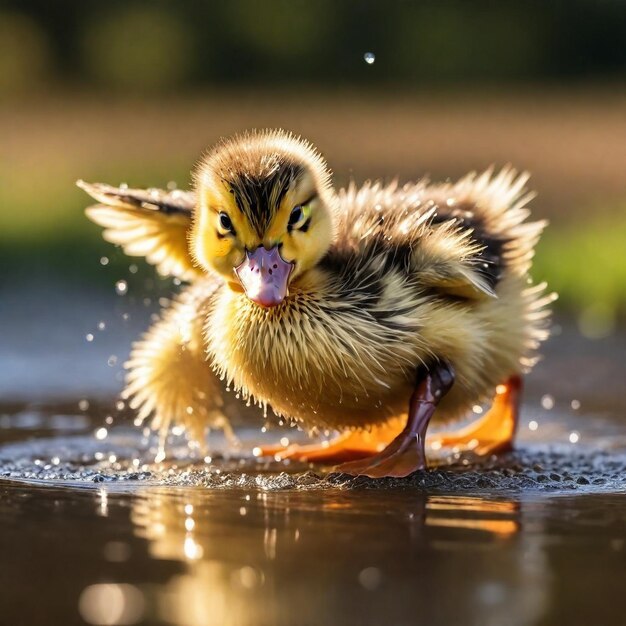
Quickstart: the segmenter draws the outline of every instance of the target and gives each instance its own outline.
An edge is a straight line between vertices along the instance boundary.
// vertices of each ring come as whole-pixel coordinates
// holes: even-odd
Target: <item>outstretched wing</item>
[[[156,266],[159,273],[166,276],[174,276],[186,281],[191,281],[202,275],[201,270],[195,265],[188,246],[188,235],[191,227],[195,196],[193,192],[176,190],[170,191],[155,189],[134,189],[112,186],[99,183],[91,184],[78,180],[76,184],[100,203],[86,209],[86,214],[91,220],[104,228],[103,238],[114,244],[120,245],[129,256],[144,256],[148,262]]]

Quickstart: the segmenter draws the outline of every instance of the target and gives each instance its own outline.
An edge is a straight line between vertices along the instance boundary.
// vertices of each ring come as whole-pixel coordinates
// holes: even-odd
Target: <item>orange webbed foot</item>
[[[332,440],[311,444],[293,444],[285,446],[279,445],[261,446],[254,449],[255,457],[272,456],[279,460],[289,459],[291,460],[333,465],[339,463],[368,457],[382,450],[401,431],[402,427],[399,420],[392,420],[383,425],[374,427],[369,431],[350,431],[339,435]]]
[[[491,407],[485,415],[460,430],[435,434],[427,438],[427,446],[434,450],[439,450],[443,448],[450,448],[456,452],[471,451],[474,455],[483,456],[508,451],[512,448],[519,418],[519,409],[522,386],[522,380],[520,376],[513,376],[496,388],[496,394]]]

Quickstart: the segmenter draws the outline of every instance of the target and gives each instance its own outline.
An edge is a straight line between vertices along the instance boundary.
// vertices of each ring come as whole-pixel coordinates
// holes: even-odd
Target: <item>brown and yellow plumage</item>
[[[105,236],[131,254],[143,254],[164,273],[176,275],[192,283],[132,351],[127,391],[143,418],[152,415],[158,427],[181,421],[198,437],[205,426],[224,424],[217,376],[247,397],[310,429],[358,430],[377,426],[407,413],[407,404],[419,377],[447,362],[456,374],[450,391],[440,395],[434,417],[449,420],[464,416],[474,404],[490,399],[498,386],[533,365],[538,344],[547,337],[548,297],[542,285],[532,286],[528,275],[534,248],[545,223],[526,221],[530,196],[524,189],[527,177],[509,168],[497,173],[470,174],[456,183],[436,185],[425,181],[406,185],[371,183],[334,192],[324,160],[310,144],[283,131],[262,131],[224,141],[201,160],[195,175],[195,193],[172,194],[82,185],[103,204],[88,210],[88,215],[106,228]],[[267,265],[269,250],[279,250],[279,264]],[[379,475],[407,473],[387,469]],[[239,271],[245,265],[250,278]]]

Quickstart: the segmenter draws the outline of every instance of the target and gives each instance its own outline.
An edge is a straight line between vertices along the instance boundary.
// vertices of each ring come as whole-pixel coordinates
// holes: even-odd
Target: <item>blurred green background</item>
[[[325,153],[340,185],[352,178],[455,178],[470,170],[509,163],[532,172],[531,186],[539,193],[533,204],[535,214],[553,222],[539,247],[534,274],[560,292],[559,308],[576,316],[582,331],[589,336],[607,334],[626,312],[626,2],[607,0],[489,2],[322,0],[139,1],[6,0],[0,3],[0,265],[0,287],[7,293],[14,284],[65,283],[76,289],[107,287],[128,271],[129,261],[100,240],[99,229],[85,220],[82,210],[89,200],[72,184],[78,179],[161,187],[173,180],[185,188],[193,162],[218,137],[252,127],[281,126],[307,136]],[[111,259],[106,269],[99,263],[103,254]]]

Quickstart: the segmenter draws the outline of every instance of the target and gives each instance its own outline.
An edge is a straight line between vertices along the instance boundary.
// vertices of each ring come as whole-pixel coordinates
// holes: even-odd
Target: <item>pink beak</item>
[[[293,268],[293,263],[288,263],[281,258],[277,245],[269,250],[262,246],[260,246],[251,253],[247,251],[245,260],[235,268],[235,272],[243,287],[248,298],[257,304],[267,308],[276,306],[282,302],[288,294],[288,279]]]

